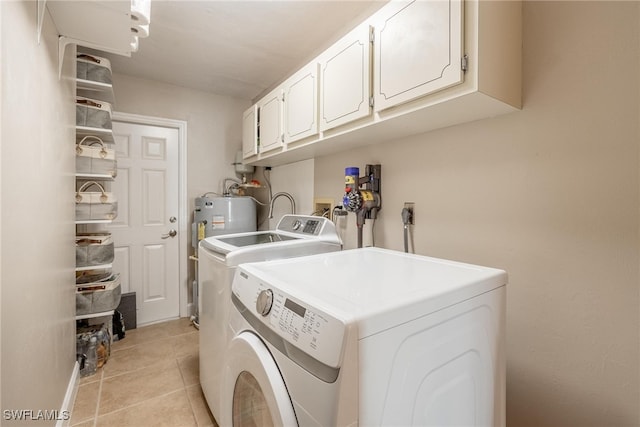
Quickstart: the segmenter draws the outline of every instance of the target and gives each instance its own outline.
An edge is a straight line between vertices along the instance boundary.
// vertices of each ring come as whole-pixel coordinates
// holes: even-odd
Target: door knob
[[[171,229],[168,234],[165,234],[161,236],[162,239],[166,239],[170,237],[172,238],[176,236],[177,235],[177,231],[175,229]]]
[[[171,216],[169,220],[171,223],[175,223],[177,220],[178,219],[174,216]]]

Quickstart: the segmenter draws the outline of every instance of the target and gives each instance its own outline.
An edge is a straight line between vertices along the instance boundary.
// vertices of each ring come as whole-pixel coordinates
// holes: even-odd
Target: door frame
[[[127,113],[117,112],[113,111],[112,120],[115,121],[135,124],[166,127],[178,130],[178,151],[179,155],[178,166],[178,188],[179,214],[178,227],[179,249],[179,317],[190,317],[188,301],[188,267],[187,263],[188,257],[188,226],[187,222],[188,214],[187,185],[187,121],[171,119]]]

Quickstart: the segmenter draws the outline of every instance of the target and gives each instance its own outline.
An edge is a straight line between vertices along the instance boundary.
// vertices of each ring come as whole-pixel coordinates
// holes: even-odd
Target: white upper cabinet
[[[313,62],[303,68],[286,81],[283,85],[284,95],[284,141],[286,144],[318,134],[318,64]]]
[[[319,81],[317,131],[313,130],[315,113],[312,105],[314,85],[313,70],[301,70],[281,86],[293,90],[289,105],[285,95],[286,116],[284,121],[287,137],[272,145],[270,136],[264,143],[271,147],[280,147],[265,154],[262,129],[263,113],[260,111],[260,152],[247,161],[251,165],[275,166],[377,143],[391,142],[412,135],[514,112],[521,108],[522,44],[522,4],[519,0],[500,1],[478,0],[392,0],[317,57]],[[370,43],[369,27],[373,27],[373,39]],[[374,99],[374,108],[370,107],[370,97]]]
[[[367,116],[371,114],[370,102],[371,92],[371,40],[372,28],[366,22],[348,34],[323,53],[320,58],[320,79],[321,83],[320,96],[320,130],[324,131]]]
[[[257,103],[258,115],[259,152],[264,153],[284,146],[283,125],[283,94],[282,87],[278,87],[263,98]]]
[[[243,131],[242,146],[243,158],[248,158],[258,153],[257,126],[257,119],[258,114],[257,105],[253,105],[243,113]]]
[[[95,0],[93,1],[47,1],[46,4],[49,11],[60,35],[70,39],[74,43],[91,48],[128,56],[132,53],[131,12],[131,0]]]
[[[463,55],[463,9],[461,0],[418,0],[410,2],[391,2],[379,11],[372,20],[375,30],[375,55],[374,72],[375,110],[379,111],[443,89],[461,83],[464,77],[461,62]]]

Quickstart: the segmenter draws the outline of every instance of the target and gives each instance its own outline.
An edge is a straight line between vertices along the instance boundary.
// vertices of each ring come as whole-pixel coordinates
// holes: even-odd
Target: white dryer
[[[501,270],[375,248],[365,248],[292,259],[239,265],[234,278],[230,324],[234,333],[226,357],[221,404],[221,425],[238,427],[251,425],[322,426],[505,426],[505,307],[507,275]]]
[[[198,255],[199,261],[198,277],[199,287],[199,311],[200,331],[199,360],[200,382],[208,404],[214,416],[219,422],[220,386],[225,351],[230,338],[227,331],[229,311],[231,306],[231,286],[236,266],[243,262],[251,262],[286,258],[337,251],[341,250],[341,242],[334,225],[328,218],[299,215],[283,215],[275,230],[239,233],[208,237],[200,242]]]

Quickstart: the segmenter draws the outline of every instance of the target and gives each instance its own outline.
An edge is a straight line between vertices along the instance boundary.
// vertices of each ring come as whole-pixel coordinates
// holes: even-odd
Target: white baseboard
[[[56,427],[68,427],[70,424],[70,417],[78,390],[80,380],[79,365],[77,360],[74,365],[69,383],[65,395],[60,412],[60,414],[66,414],[69,416],[63,416],[59,417],[56,423]]]

